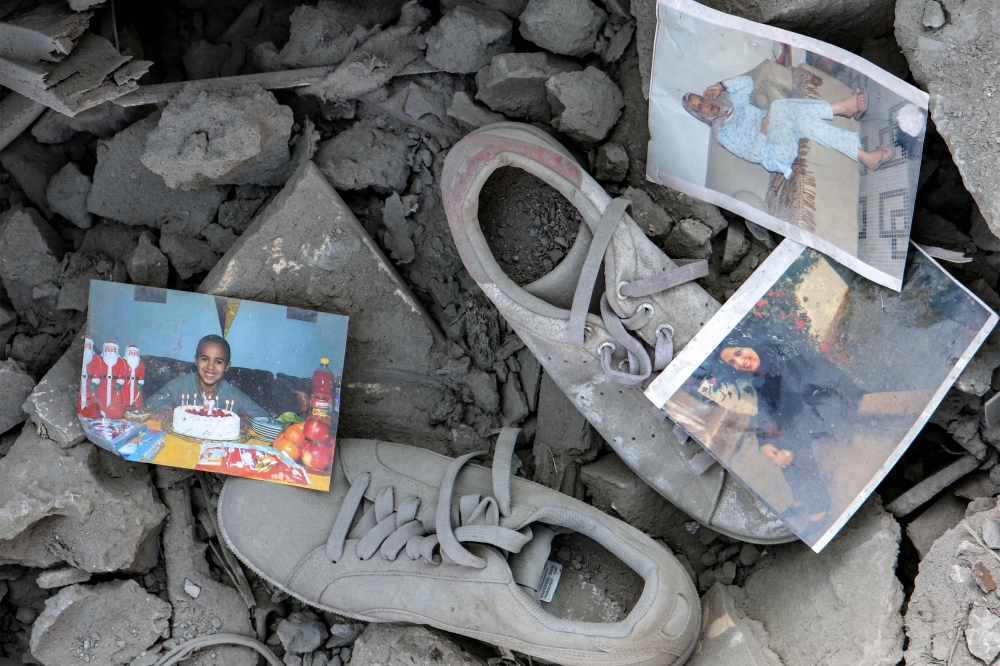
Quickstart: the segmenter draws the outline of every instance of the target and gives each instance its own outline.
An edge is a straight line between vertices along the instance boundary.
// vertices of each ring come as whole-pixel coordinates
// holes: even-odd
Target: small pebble
[[[982,527],[982,531],[983,539],[987,546],[993,549],[1000,549],[1000,523],[993,521],[986,521]]]

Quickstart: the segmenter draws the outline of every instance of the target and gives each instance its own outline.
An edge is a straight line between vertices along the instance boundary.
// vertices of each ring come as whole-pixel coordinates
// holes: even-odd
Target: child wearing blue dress
[[[772,102],[768,111],[755,107],[750,98],[754,85],[752,77],[744,75],[723,81],[707,88],[703,95],[688,93],[683,96],[684,107],[690,114],[712,126],[719,144],[742,159],[759,164],[770,172],[782,173],[787,180],[792,174],[792,164],[798,155],[800,138],[810,139],[863,163],[871,170],[894,156],[894,148],[885,144],[872,151],[863,150],[857,133],[827,124],[836,115],[859,118],[867,109],[867,93],[859,87],[851,96],[832,103],[810,99],[782,99]],[[727,99],[716,102],[723,89],[728,92]]]

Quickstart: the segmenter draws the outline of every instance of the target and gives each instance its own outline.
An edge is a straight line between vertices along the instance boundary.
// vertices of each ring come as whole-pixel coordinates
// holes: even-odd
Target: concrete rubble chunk
[[[630,186],[621,195],[632,202],[631,213],[636,222],[646,235],[654,238],[668,236],[675,222],[668,213],[643,190]]]
[[[145,466],[130,463],[87,442],[66,450],[51,440],[38,435],[35,426],[29,422],[6,457],[0,459],[0,563],[46,568],[65,561],[84,571],[99,572],[149,569],[156,563],[155,539],[166,511],[156,497]],[[147,549],[153,542],[152,562]]]
[[[112,102],[106,102],[70,117],[49,109],[31,128],[31,132],[37,141],[44,144],[53,144],[65,142],[78,133],[85,132],[101,138],[109,138],[135,121],[138,116],[138,109],[122,107]]]
[[[819,662],[829,666],[895,666],[902,658],[903,634],[900,610],[903,599],[903,588],[894,573],[900,540],[900,528],[894,518],[882,509],[877,498],[871,498],[863,505],[834,540],[819,555],[798,542],[775,550],[774,556],[760,560],[747,578],[737,604],[743,611],[762,622],[770,637],[769,645],[785,666],[813,666]]]
[[[71,585],[45,601],[45,609],[33,624],[31,634],[31,654],[46,666],[74,666],[82,662],[101,664],[107,666],[120,666],[127,664],[155,642],[167,627],[171,612],[170,604],[147,592],[133,580],[109,582],[91,586]]]
[[[935,126],[947,145],[965,187],[978,205],[978,209],[993,234],[1000,237],[1000,171],[994,167],[1000,154],[1000,119],[994,114],[982,114],[975,111],[984,105],[995,106],[989,95],[995,96],[993,74],[997,53],[996,45],[1000,42],[1000,5],[990,0],[929,2],[925,0],[898,0],[895,16],[895,36],[908,62],[915,81],[930,94],[931,115]]]
[[[278,624],[276,632],[286,652],[298,654],[311,653],[322,645],[326,640],[329,634],[326,624],[312,612],[293,612],[289,617],[281,620]]]
[[[30,417],[34,423],[44,427],[48,438],[65,448],[70,448],[87,438],[77,417],[77,406],[79,394],[79,383],[83,360],[84,336],[80,333],[63,355],[41,380],[24,402],[23,409]]]
[[[407,161],[410,146],[405,138],[391,131],[379,129],[359,121],[346,130],[320,144],[314,160],[335,188],[345,190],[363,189],[370,186],[378,192],[387,194],[393,191],[405,191],[410,170]]]
[[[625,101],[620,90],[607,74],[592,66],[580,72],[567,72],[555,75],[546,81],[545,85],[552,114],[552,126],[580,142],[596,142],[604,139],[618,121]]]
[[[169,264],[166,256],[154,244],[152,236],[149,232],[143,232],[135,249],[129,258],[126,264],[129,276],[134,284],[162,288],[167,286],[169,271]]]
[[[57,233],[34,209],[15,206],[0,217],[0,279],[15,309],[20,312],[35,310],[45,314],[49,310],[54,310],[55,300],[50,298],[36,303],[35,290],[43,285],[58,283],[61,276],[62,242]]]
[[[502,114],[495,113],[483,106],[475,103],[465,91],[459,91],[454,94],[451,104],[445,113],[469,129],[477,129],[495,123],[507,120]]]
[[[947,466],[926,478],[887,505],[886,509],[898,517],[904,517],[931,499],[941,491],[975,470],[983,463],[971,454],[965,454]]]
[[[212,578],[205,555],[206,544],[196,538],[189,478],[160,489],[161,496],[169,511],[169,517],[163,530],[162,543],[167,579],[167,593],[173,608],[171,623],[171,637],[179,641],[217,633],[231,633],[254,637],[248,609],[237,590]],[[184,663],[193,666],[205,666],[223,664],[227,666],[257,666],[257,653],[248,648],[226,645],[196,652]]]
[[[86,582],[91,579],[92,573],[73,567],[64,567],[45,571],[38,575],[36,581],[39,587],[43,589],[53,589]]]
[[[595,175],[600,180],[619,182],[625,179],[629,164],[629,159],[626,149],[621,143],[609,142],[598,147],[595,163]]]
[[[907,525],[906,532],[916,549],[919,557],[923,558],[937,539],[947,531],[955,526],[964,516],[967,503],[948,493],[943,496]]]
[[[143,225],[158,228],[169,222],[176,223],[179,234],[196,235],[212,220],[225,196],[227,188],[212,186],[193,191],[168,188],[161,176],[150,171],[141,161],[147,138],[158,125],[155,115],[139,121],[118,133],[110,140],[97,142],[97,164],[93,178],[93,185],[87,203],[88,212],[130,225]]]
[[[501,392],[501,411],[508,424],[514,426],[519,425],[529,414],[527,399],[521,387],[520,382],[516,373],[511,372],[504,383]]]
[[[35,387],[35,380],[29,375],[12,359],[0,361],[0,434],[5,433],[25,420],[27,414],[22,408],[23,403]]]
[[[547,53],[533,53],[512,53],[499,55],[493,58],[489,65],[478,71],[476,75],[477,99],[483,102],[494,111],[516,118],[525,118],[529,120],[549,122],[552,113],[544,83],[554,75],[571,71],[580,71],[582,67],[571,60]]]
[[[68,162],[62,169],[52,176],[47,186],[46,197],[49,209],[54,213],[62,216],[81,229],[89,229],[93,223],[92,215],[86,209],[86,203],[92,184],[91,178],[81,172],[78,166],[72,162]]]
[[[184,53],[182,60],[186,74],[189,80],[200,80],[216,78],[226,75],[236,75],[239,71],[223,73],[233,53],[233,49],[227,44],[213,44],[204,39],[197,39],[190,44]]]
[[[486,666],[486,660],[470,652],[443,633],[425,626],[375,623],[369,625],[355,643],[351,658],[351,666],[439,666],[444,663],[450,666]]]
[[[58,62],[71,53],[77,40],[87,28],[94,12],[74,12],[60,0],[44,0],[33,2],[13,0],[4,7],[0,21],[0,57],[30,62],[41,61]]]
[[[28,128],[46,110],[44,106],[20,94],[11,92],[0,101],[0,152],[5,148]]]
[[[283,68],[302,68],[337,65],[341,63],[367,34],[367,30],[371,25],[362,25],[343,4],[322,0],[315,6],[304,4],[297,7],[290,16],[290,35],[288,41],[277,55],[275,64]],[[384,3],[370,3],[378,6]]]
[[[207,241],[189,237],[181,233],[173,233],[163,232],[160,238],[160,248],[182,279],[188,279],[194,275],[210,271],[218,261],[218,255],[215,254]]]
[[[329,630],[330,636],[325,645],[326,649],[352,646],[365,629],[366,625],[359,623],[337,623],[330,625]]]
[[[768,648],[766,631],[761,623],[748,617],[737,607],[731,594],[723,584],[715,583],[701,599],[703,614],[701,636],[686,666],[783,666],[778,656]]]
[[[432,65],[452,73],[472,73],[489,64],[493,56],[512,50],[511,39],[513,24],[503,13],[475,2],[462,3],[446,13],[437,24],[428,31],[426,59]]]
[[[905,657],[907,663],[947,663],[950,659],[952,666],[981,666],[983,658],[990,664],[997,656],[988,657],[994,646],[1000,651],[1000,623],[987,606],[993,606],[994,594],[983,595],[972,572],[976,570],[1000,581],[1000,564],[991,552],[977,541],[985,523],[997,520],[996,499],[990,498],[980,509],[938,538],[920,563],[905,617],[908,642]]]
[[[589,0],[529,0],[526,8],[519,18],[521,36],[542,48],[557,54],[583,57],[593,52],[598,33],[609,16],[606,12]]]
[[[499,11],[511,19],[517,19],[527,6],[528,0],[482,0],[481,4],[485,6]],[[441,5],[442,11],[446,11],[452,9],[462,3],[463,0],[442,0]]]
[[[0,84],[63,114],[71,116],[109,100],[115,99],[138,88],[137,80],[152,66],[152,62],[133,59],[129,56],[119,54],[109,40],[89,32],[84,32],[69,56],[56,63],[23,61],[0,56]]]
[[[600,437],[560,388],[543,372],[539,389],[538,408],[538,428],[535,434],[533,449],[535,466],[534,481],[573,496],[578,495],[579,469],[581,464],[593,461],[600,444]]]
[[[363,437],[404,442],[442,452],[451,451],[456,439],[452,429],[432,421],[432,416],[444,406],[456,404],[454,394],[432,375],[443,364],[443,337],[415,297],[316,165],[309,163],[300,168],[258,216],[206,278],[199,291],[342,314],[350,317],[342,392],[344,402],[355,407],[342,413],[338,431],[344,437]]]
[[[711,254],[712,249],[711,245],[712,229],[698,220],[691,218],[681,220],[673,226],[672,230],[665,240],[664,247],[668,256],[675,258],[701,259],[706,258]]]
[[[288,177],[285,168],[291,158],[288,145],[294,121],[291,108],[278,104],[272,93],[254,85],[228,90],[205,91],[193,85],[185,88],[166,105],[155,129],[148,135],[141,161],[149,169],[162,177],[168,188],[201,189],[210,185],[234,184],[279,185]]]
[[[0,164],[11,173],[18,185],[30,201],[47,217],[51,216],[47,200],[47,188],[49,180],[70,160],[66,147],[58,145],[40,145],[29,133],[23,133],[0,153]]]

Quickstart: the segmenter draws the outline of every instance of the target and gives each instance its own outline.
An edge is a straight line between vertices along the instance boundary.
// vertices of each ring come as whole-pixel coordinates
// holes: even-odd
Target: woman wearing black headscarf
[[[819,474],[811,447],[818,440],[829,440],[855,420],[859,403],[864,394],[845,374],[824,356],[805,345],[779,342],[767,338],[731,337],[721,345],[718,358],[741,374],[748,375],[757,396],[756,434],[760,451],[780,468],[793,494],[793,503],[784,516],[799,515],[807,517],[812,527],[817,527],[830,511],[830,496],[825,481]]]

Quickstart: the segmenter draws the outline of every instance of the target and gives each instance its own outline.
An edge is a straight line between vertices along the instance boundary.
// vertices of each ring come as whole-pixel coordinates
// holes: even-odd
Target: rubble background
[[[481,448],[501,425],[520,425],[528,441],[516,451],[519,474],[588,502],[650,534],[677,555],[702,593],[707,619],[726,617],[734,629],[704,635],[691,665],[876,666],[990,663],[1000,653],[999,512],[1000,331],[991,336],[906,454],[838,538],[818,557],[801,544],[761,547],[723,537],[692,521],[637,478],[586,423],[463,270],[444,217],[438,180],[447,150],[470,130],[507,119],[533,123],[561,140],[612,195],[629,197],[639,226],[673,258],[709,258],[711,274],[700,282],[720,302],[730,297],[781,239],[739,217],[645,181],[647,92],[655,17],[653,0],[433,0],[354,3],[341,0],[9,1],[0,8],[0,245],[0,656],[31,665],[149,664],[184,639],[223,631],[259,636],[290,666],[528,663],[498,649],[424,628],[370,625],[312,611],[245,571],[219,540],[214,515],[222,477],[124,462],[84,441],[73,411],[91,278],[242,297],[351,315],[340,436],[382,437],[455,455]],[[913,231],[914,240],[966,253],[972,261],[945,267],[995,309],[1000,309],[1000,103],[1000,6],[993,0],[756,0],[709,0],[709,6],[834,42],[929,91],[932,102]],[[479,209],[485,235],[503,269],[521,285],[557,266],[574,242],[581,218],[563,197],[526,172],[502,168],[483,188]],[[243,648],[215,647],[196,653],[187,664],[255,664],[257,658]],[[364,397],[375,385],[393,385],[408,395],[406,406]],[[572,570],[588,555],[566,546],[553,556]],[[730,631],[742,631],[741,654],[728,651]]]

